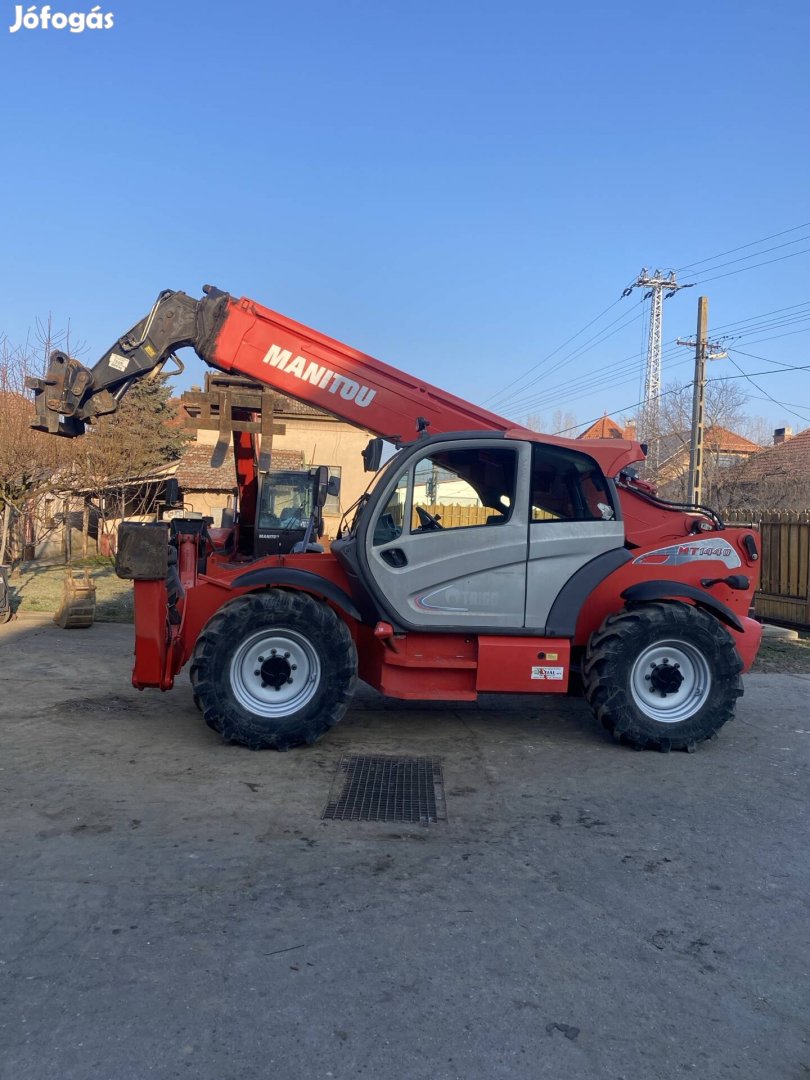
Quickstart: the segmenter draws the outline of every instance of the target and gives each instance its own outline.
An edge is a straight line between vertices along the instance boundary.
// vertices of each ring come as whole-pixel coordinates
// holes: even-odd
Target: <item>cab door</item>
[[[533,445],[530,495],[529,552],[527,573],[526,626],[543,631],[554,601],[571,577],[585,565],[603,554],[624,549],[624,529],[613,487],[609,484],[595,460],[573,449],[538,442]]]
[[[528,517],[531,444],[497,438],[438,439],[408,454],[399,473],[389,479],[372,514],[365,537],[365,560],[379,601],[399,623],[422,629],[522,629],[524,624],[528,547]]]

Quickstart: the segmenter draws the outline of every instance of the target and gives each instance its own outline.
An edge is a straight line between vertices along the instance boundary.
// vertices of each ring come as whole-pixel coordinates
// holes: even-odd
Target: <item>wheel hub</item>
[[[264,659],[258,672],[258,676],[261,680],[262,684],[273,687],[276,691],[280,691],[283,685],[293,682],[293,666],[289,661],[290,654],[286,653],[282,655],[273,649],[270,656]]]
[[[706,704],[712,692],[712,678],[708,662],[702,651],[690,642],[680,639],[656,640],[641,651],[631,669],[629,679],[630,694],[637,708],[649,718],[664,724],[680,723],[691,718]]]
[[[684,677],[680,670],[680,664],[670,664],[668,658],[664,658],[661,664],[655,664],[647,677],[650,682],[651,689],[659,693],[664,697],[679,690],[684,681]]]
[[[316,694],[322,678],[321,662],[315,649],[304,634],[287,627],[269,628],[254,631],[237,647],[230,664],[230,685],[236,699],[244,708],[257,715],[268,717],[285,717],[304,707]]]

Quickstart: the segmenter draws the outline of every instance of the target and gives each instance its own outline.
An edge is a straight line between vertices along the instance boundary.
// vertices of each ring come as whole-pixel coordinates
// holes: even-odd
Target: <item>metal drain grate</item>
[[[422,758],[344,755],[338,763],[328,802],[322,815],[323,819],[386,822],[406,822],[427,824],[446,819],[442,769],[439,759]]]

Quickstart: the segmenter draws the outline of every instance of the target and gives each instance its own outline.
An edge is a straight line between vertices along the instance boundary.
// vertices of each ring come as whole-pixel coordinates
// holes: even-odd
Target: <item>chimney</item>
[[[637,437],[636,426],[635,422],[630,421],[625,427],[623,438],[631,440],[636,440]]]
[[[793,436],[793,432],[792,428],[788,426],[774,429],[773,438],[773,445],[780,445],[791,439]]]

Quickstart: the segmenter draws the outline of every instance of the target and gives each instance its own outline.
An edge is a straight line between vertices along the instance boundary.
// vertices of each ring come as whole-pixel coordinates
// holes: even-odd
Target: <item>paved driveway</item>
[[[71,633],[22,619],[0,631],[3,811],[0,833],[0,1074],[9,1080],[100,1080],[364,1077],[416,1080],[733,1078],[755,1080],[810,1077],[808,947],[808,761],[810,757],[810,675],[749,677],[736,721],[694,755],[634,753],[608,741],[579,700],[488,698],[478,706],[400,706],[365,690],[342,725],[313,748],[277,755],[224,746],[201,722],[184,679],[171,695],[130,689],[131,628],[108,625]],[[444,766],[449,820],[427,827],[321,821],[337,758],[346,751],[440,756]]]

